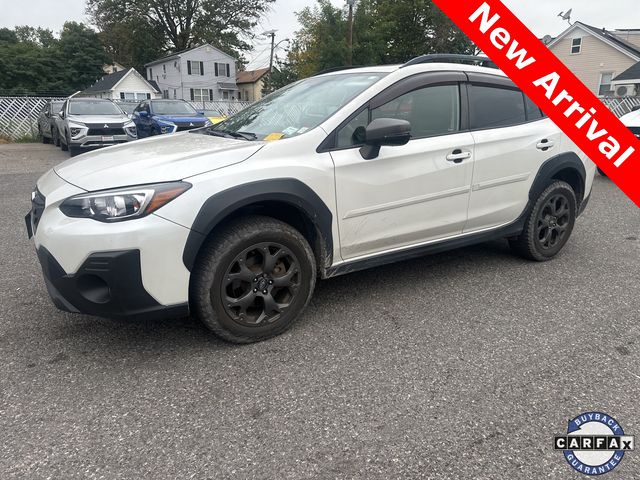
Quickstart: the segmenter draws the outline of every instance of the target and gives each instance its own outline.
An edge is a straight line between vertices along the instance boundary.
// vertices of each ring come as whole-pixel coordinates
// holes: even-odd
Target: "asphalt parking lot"
[[[553,435],[565,433],[568,419],[586,411],[603,411],[617,418],[628,434],[640,436],[640,217],[638,209],[607,179],[597,177],[592,200],[563,255],[551,263],[533,264],[511,256],[505,243],[498,242],[362,272],[320,283],[304,317],[289,333],[265,343],[236,347],[219,341],[193,319],[127,323],[58,312],[48,298],[31,242],[27,241],[23,218],[30,207],[30,192],[39,175],[68,156],[49,145],[1,145],[0,150],[0,259],[0,479],[24,479],[304,478],[555,479],[583,478],[567,465],[561,453],[552,451]],[[605,478],[622,479],[640,478],[640,451],[628,452],[619,468]]]

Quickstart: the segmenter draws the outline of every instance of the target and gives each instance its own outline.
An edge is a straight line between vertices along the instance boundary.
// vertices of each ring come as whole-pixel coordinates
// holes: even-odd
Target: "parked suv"
[[[311,297],[317,278],[324,279],[408,258],[500,238],[507,239],[517,254],[536,261],[552,260],[566,245],[579,214],[586,208],[596,167],[501,71],[470,64],[485,61],[471,56],[462,63],[449,62],[447,58],[426,56],[403,65],[354,69],[316,76],[287,86],[213,127],[145,140],[61,163],[38,180],[26,226],[33,235],[49,293],[58,307],[66,311],[110,317],[142,316],[161,317],[194,314],[219,336],[231,342],[254,342],[282,333],[299,317]]]
[[[164,134],[168,134],[190,130],[205,126],[211,126],[212,122],[201,113],[197,112],[194,107],[187,102],[182,100],[148,100],[140,103],[134,111],[133,118],[138,129],[140,138]]]
[[[112,101],[107,99],[87,98],[71,98],[63,103],[60,115],[56,122],[56,137],[63,151],[69,151],[70,155],[74,156],[87,150],[124,143],[137,139],[136,127],[127,114]]]
[[[64,101],[47,101],[44,108],[40,113],[37,121],[38,127],[38,133],[43,143],[47,144],[53,142],[53,131],[55,128],[55,123]]]

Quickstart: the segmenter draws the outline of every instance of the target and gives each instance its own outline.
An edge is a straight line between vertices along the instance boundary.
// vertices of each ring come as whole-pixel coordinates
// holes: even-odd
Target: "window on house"
[[[572,40],[571,53],[572,54],[580,54],[581,52],[582,42],[582,38],[575,38]]]
[[[214,66],[215,68],[215,76],[224,76],[229,77],[231,76],[230,71],[230,64],[221,63],[215,62]]]
[[[223,98],[224,100],[228,100],[229,98],[229,92],[227,91],[223,91]]]
[[[195,61],[189,61],[187,62],[188,70],[188,74],[191,75],[204,75],[204,64],[203,62]]]
[[[614,92],[612,84],[612,81],[614,77],[614,73],[609,72],[601,74],[599,90],[598,94],[601,96],[613,96]]]
[[[163,99],[169,99],[169,95],[168,90],[163,90]]]
[[[190,89],[191,93],[191,100],[195,102],[202,102],[209,101],[211,100],[210,95],[210,90],[208,89]]]
[[[148,76],[147,80],[153,80],[153,72],[152,68],[149,68],[148,71]]]
[[[166,74],[166,65],[163,65],[163,73]]]
[[[177,99],[177,89],[173,89],[173,99]]]

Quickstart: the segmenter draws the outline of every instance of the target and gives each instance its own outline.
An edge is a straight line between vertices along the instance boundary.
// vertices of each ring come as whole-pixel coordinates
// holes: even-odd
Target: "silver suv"
[[[87,150],[124,143],[137,139],[137,132],[136,127],[127,114],[111,100],[92,98],[70,98],[64,102],[59,116],[56,120],[56,133],[63,151],[69,151],[72,157]]]

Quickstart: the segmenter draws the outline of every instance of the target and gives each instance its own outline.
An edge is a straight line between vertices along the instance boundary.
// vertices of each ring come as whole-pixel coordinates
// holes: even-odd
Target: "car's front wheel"
[[[560,252],[568,241],[573,231],[577,215],[577,202],[575,193],[570,185],[562,181],[556,181],[551,184],[540,194],[531,210],[523,231],[520,236],[510,239],[510,245],[515,252],[527,259],[541,262],[550,260]]]
[[[191,290],[191,301],[194,312],[214,333],[225,340],[235,343],[250,343],[264,340],[283,333],[295,322],[311,298],[316,283],[316,267],[313,253],[306,239],[290,225],[269,217],[251,216],[234,221],[215,235],[199,255],[193,275]]]
[[[62,151],[68,151],[70,142],[68,139],[68,137],[65,137],[67,143],[66,143],[60,139],[60,147]]]

